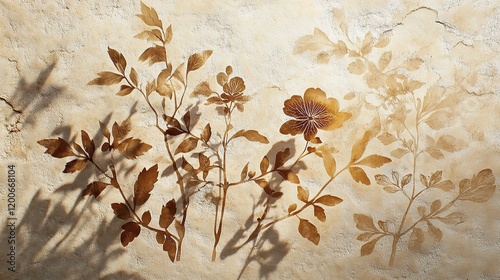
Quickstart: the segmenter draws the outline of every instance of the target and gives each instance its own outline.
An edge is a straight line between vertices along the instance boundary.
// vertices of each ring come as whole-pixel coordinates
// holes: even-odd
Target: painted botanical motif
[[[357,122],[358,112],[342,106],[332,94],[319,88],[298,89],[283,105],[283,113],[288,119],[275,129],[275,133],[296,141],[270,143],[267,137],[257,130],[260,126],[240,127],[234,120],[241,117],[250,98],[246,93],[246,81],[230,66],[205,81],[199,81],[192,86],[190,73],[201,68],[212,55],[212,50],[204,50],[193,54],[184,62],[174,66],[167,47],[173,36],[172,26],[165,27],[154,8],[141,4],[141,13],[137,15],[148,28],[135,36],[153,43],[137,59],[159,70],[152,78],[128,66],[126,56],[111,47],[107,53],[116,70],[99,72],[88,86],[119,86],[116,96],[137,96],[149,109],[155,123],[149,129],[163,139],[162,147],[154,147],[141,139],[130,136],[135,128],[130,118],[114,122],[111,126],[100,122],[100,137],[91,138],[86,130],[81,130],[81,141],[68,141],[61,138],[39,140],[39,144],[46,148],[45,152],[56,158],[70,158],[62,173],[75,173],[86,169],[96,173],[96,180],[89,183],[81,195],[98,197],[104,192],[114,192],[120,198],[110,205],[117,218],[123,220],[121,239],[122,246],[127,246],[145,231],[154,232],[157,241],[172,262],[181,260],[184,239],[188,232],[190,201],[203,189],[211,189],[213,194],[205,203],[214,205],[212,259],[217,260],[230,191],[243,185],[257,189],[265,199],[248,219],[240,239],[225,246],[237,249],[251,242],[255,242],[275,225],[296,222],[298,234],[318,246],[321,238],[321,223],[327,222],[327,213],[344,200],[336,195],[332,183],[343,173],[365,186],[372,184],[369,174],[376,174],[373,179],[388,195],[399,196],[407,205],[398,221],[373,220],[377,209],[370,209],[371,214],[354,214],[354,225],[363,232],[356,238],[364,243],[361,248],[361,256],[371,254],[379,240],[387,237],[393,240],[390,264],[394,263],[398,244],[405,241],[411,250],[418,250],[427,235],[438,242],[443,236],[438,223],[455,224],[465,221],[465,214],[454,210],[458,201],[486,202],[493,194],[495,179],[490,169],[478,170],[458,183],[444,178],[446,170],[422,174],[422,158],[442,159],[445,155],[466,148],[465,141],[439,131],[453,119],[450,110],[456,102],[451,91],[413,79],[408,73],[419,68],[423,60],[414,57],[399,65],[392,65],[392,51],[388,50],[378,57],[371,55],[374,48],[385,49],[391,40],[388,34],[376,39],[368,32],[363,40],[349,40],[346,22],[340,16],[339,23],[348,40],[333,42],[319,29],[297,40],[296,53],[315,52],[319,61],[327,63],[334,57],[348,56],[353,60],[347,67],[352,74],[361,76],[368,89],[367,93],[358,93],[364,99],[359,105],[378,114],[372,123],[363,129],[346,128],[346,124]],[[153,148],[162,148],[168,160],[144,167],[135,177],[134,184],[129,184],[125,178],[129,171],[120,161],[131,161],[140,166],[139,158],[148,156]],[[357,134],[350,149],[339,151],[322,141],[323,134],[341,128]],[[230,151],[249,143],[261,146],[255,153],[273,144],[258,162],[246,162]],[[324,172],[316,179],[324,181],[314,189],[301,180],[303,168],[316,160],[323,162]],[[149,208],[148,203],[158,188],[170,196],[159,209]],[[409,157],[413,163],[411,170],[388,170],[384,166]],[[202,123],[198,104],[202,101],[204,109],[215,110],[220,119]],[[378,140],[392,152],[385,155],[368,152],[369,145]],[[168,176],[176,186],[158,185],[158,179]],[[422,193],[435,192],[433,202],[424,203]],[[441,192],[454,192],[454,198],[447,200],[440,198]],[[296,142],[300,142],[304,150],[292,154]],[[343,98],[352,103],[356,94],[350,93]],[[280,188],[284,182],[294,188]],[[285,214],[278,211],[285,207]]]

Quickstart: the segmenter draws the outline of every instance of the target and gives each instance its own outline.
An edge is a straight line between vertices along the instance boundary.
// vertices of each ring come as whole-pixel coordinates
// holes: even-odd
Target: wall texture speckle
[[[495,186],[500,178],[499,17],[497,1],[399,1],[381,0],[359,1],[220,0],[156,1],[15,1],[0,1],[0,73],[3,85],[0,94],[1,219],[15,218],[15,272],[8,271],[12,231],[7,227],[0,228],[0,279],[401,279],[500,279],[500,228],[500,195]],[[15,211],[9,213],[9,182],[9,170],[15,170]]]

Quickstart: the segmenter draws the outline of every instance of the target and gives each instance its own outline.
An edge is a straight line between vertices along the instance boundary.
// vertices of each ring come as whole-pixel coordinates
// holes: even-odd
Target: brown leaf
[[[163,245],[163,250],[167,252],[172,263],[173,261],[174,263],[177,250],[177,246],[175,240],[169,235],[167,235],[165,241]]]
[[[160,29],[164,28],[162,26],[162,22],[159,18],[157,13],[155,9],[147,6],[141,1],[141,12],[142,14],[135,15],[142,19],[144,23],[150,26],[152,26],[159,27]]]
[[[409,71],[413,71],[419,69],[421,65],[423,62],[423,60],[419,58],[413,58],[408,60],[403,64],[403,66],[404,68]]]
[[[298,218],[300,219],[298,230],[302,237],[306,238],[307,239],[316,245],[318,245],[320,241],[320,236],[317,230],[316,226],[315,226],[307,220]]]
[[[210,123],[208,123],[203,130],[201,134],[201,137],[200,137],[205,143],[208,142],[211,136],[211,130]]]
[[[188,60],[187,69],[187,73],[196,70],[200,68],[204,65],[206,61],[211,55],[213,51],[211,50],[206,50],[200,53],[196,53],[190,56]]]
[[[386,175],[380,174],[378,174],[374,176],[375,180],[376,180],[377,184],[384,186],[394,186],[394,185]]]
[[[324,167],[327,173],[330,177],[334,177],[335,176],[336,168],[336,162],[334,158],[330,153],[326,152],[322,154],[322,155]]]
[[[38,144],[45,147],[47,150],[44,152],[54,157],[58,158],[62,158],[72,156],[76,156],[71,147],[66,141],[61,138],[57,138],[59,139],[45,139],[37,141]]]
[[[398,140],[397,139],[397,138],[391,134],[387,132],[385,132],[383,133],[377,137],[384,145],[388,145]]]
[[[450,180],[446,180],[441,182],[440,182],[434,185],[433,187],[438,188],[444,191],[449,191],[453,189],[454,189],[454,183]]]
[[[461,223],[465,221],[466,217],[467,216],[463,213],[459,212],[454,212],[449,214],[445,217],[436,217],[436,219],[446,224],[456,225]]]
[[[264,156],[260,163],[260,168],[261,174],[265,174],[266,173],[270,163],[268,158],[266,157],[268,156]]]
[[[429,187],[431,187],[433,186],[440,181],[441,181],[442,177],[442,171],[435,171],[431,176],[429,180]]]
[[[114,213],[119,219],[126,220],[130,218],[131,216],[129,208],[123,203],[112,203],[111,206],[114,211]]]
[[[350,73],[357,75],[361,75],[362,74],[366,71],[366,67],[364,63],[359,59],[356,59],[356,61],[349,64],[347,69],[348,69]]]
[[[443,233],[442,232],[439,228],[437,228],[429,221],[427,221],[428,231],[429,235],[436,241],[439,242],[442,238]]]
[[[96,199],[100,194],[100,193],[110,184],[98,181],[93,181],[95,182],[90,183],[82,193],[82,197],[89,195],[93,195]]]
[[[398,148],[390,152],[391,156],[398,158],[401,158],[408,153],[410,152],[406,149]]]
[[[229,75],[223,72],[219,72],[216,77],[217,81],[217,82],[220,86],[224,86],[228,81],[229,77],[227,76]]]
[[[125,77],[121,75],[116,73],[105,71],[97,73],[99,77],[94,79],[87,83],[87,85],[113,85],[121,82],[121,80]]]
[[[237,132],[233,136],[232,138],[244,137],[250,141],[263,143],[265,144],[269,143],[269,141],[265,136],[261,135],[258,131],[254,130],[241,130]]]
[[[313,35],[306,35],[298,39],[296,42],[294,50],[294,54],[298,54],[307,51],[317,51],[326,48],[331,47],[333,44],[325,33],[319,29],[315,27]]]
[[[388,66],[391,61],[392,57],[392,51],[386,51],[388,52],[384,52],[379,59],[378,64],[378,68],[382,71]]]
[[[288,213],[290,213],[297,209],[297,205],[298,204],[294,203],[290,205],[289,205],[288,209]]]
[[[165,33],[166,34],[165,43],[167,44],[171,41],[173,36],[172,27],[173,26],[169,25],[166,30]]]
[[[276,169],[284,165],[285,161],[286,162],[290,155],[290,149],[288,148],[286,148],[282,151],[277,152],[275,159],[274,169]]]
[[[142,219],[143,224],[147,225],[146,226],[150,223],[152,218],[151,215],[150,211],[145,211],[147,212],[144,212],[141,219]]]
[[[138,74],[137,73],[135,69],[133,68],[132,67],[129,75],[131,80],[133,84],[133,85],[137,87],[139,82]]]
[[[462,180],[459,185],[460,192],[458,199],[461,200],[467,200],[480,203],[485,202],[490,199],[493,195],[496,187],[494,184],[495,182],[495,178],[493,174],[491,169],[484,169],[477,174],[473,176],[472,180],[466,179]]]
[[[361,183],[365,185],[370,185],[370,183],[371,183],[364,170],[358,167],[349,167],[349,171],[352,177],[356,182]]]
[[[356,96],[357,95],[353,92],[350,92],[346,94],[343,99],[346,100],[351,100],[355,98]]]
[[[139,225],[137,223],[133,222],[128,222],[122,226],[123,231],[124,230],[121,234],[121,242],[124,247],[125,247],[137,237],[140,233],[141,229]]]
[[[72,173],[83,169],[85,166],[87,162],[87,159],[76,159],[71,161],[66,164],[63,173]]]
[[[127,85],[121,85],[120,89],[116,94],[116,95],[121,96],[125,96],[131,93],[134,89],[134,88]]]
[[[165,234],[161,232],[157,232],[156,235],[156,240],[158,244],[164,244],[165,240]]]
[[[387,232],[389,231],[388,224],[386,221],[383,221],[379,220],[378,223],[379,226],[382,231]]]
[[[309,191],[301,186],[297,186],[297,197],[299,200],[307,203],[308,201],[309,195]]]
[[[171,75],[172,69],[171,65],[169,63],[169,67],[168,67],[164,69],[158,74],[157,79],[157,84],[158,86],[163,85],[165,84],[169,76]]]
[[[354,214],[354,219],[357,228],[363,231],[378,231],[374,224],[373,219],[372,217],[367,215],[361,214]]]
[[[120,73],[124,74],[126,67],[127,63],[123,55],[117,51],[108,47],[108,53],[110,58],[114,64],[116,68]]]
[[[392,161],[391,159],[380,155],[375,155],[375,154],[366,157],[360,161],[355,164],[363,165],[374,168],[377,168],[383,165]]]
[[[90,158],[92,158],[95,150],[95,145],[93,140],[91,140],[87,132],[83,130],[81,130],[81,137],[83,146],[89,157]]]
[[[373,236],[379,234],[376,232],[365,232],[363,233],[359,235],[358,235],[356,239],[360,241],[367,241],[373,237]]]
[[[188,132],[190,131],[191,120],[190,111],[186,111],[186,112],[182,118],[183,121],[185,125]]]
[[[182,223],[177,220],[176,219],[174,225],[175,227],[177,232],[180,239],[182,240],[184,238],[185,234],[185,227]]]
[[[361,256],[363,256],[370,255],[373,251],[377,242],[384,236],[382,235],[378,237],[369,242],[365,243],[361,248]]]
[[[402,188],[408,184],[409,184],[412,178],[412,174],[408,174],[404,176],[401,181],[401,188]]]
[[[365,151],[368,143],[372,136],[370,131],[366,131],[362,137],[356,141],[356,142],[352,148],[351,153],[351,158],[350,162],[353,163],[360,159],[363,154]]]
[[[167,84],[163,84],[156,87],[156,90],[160,96],[168,97],[170,99],[172,98],[173,92],[176,90],[171,86],[173,85]]]
[[[191,96],[203,96],[207,97],[211,95],[211,94],[215,92],[210,88],[209,84],[207,81],[203,81],[197,85],[191,94]]]
[[[429,183],[428,182],[427,177],[422,174],[420,174],[419,178],[421,183],[423,183],[421,184],[427,188],[429,187]]]
[[[197,139],[193,137],[189,137],[189,138],[184,139],[177,148],[174,153],[175,154],[182,153],[186,153],[191,151],[197,147],[198,140]]]
[[[240,174],[240,175],[241,180],[239,181],[243,182],[247,176],[248,172],[248,164],[250,163],[247,163],[242,170]]]
[[[420,216],[420,217],[424,217],[426,214],[426,208],[423,206],[418,206],[417,209],[417,211]]]
[[[158,179],[158,164],[155,165],[148,169],[144,168],[139,174],[138,178],[134,185],[134,205],[141,205],[145,203],[149,199],[151,190],[152,192],[154,185]]]
[[[278,170],[279,176],[280,174],[283,178],[284,179],[291,182],[292,183],[299,184],[300,182],[300,180],[298,176],[293,171],[289,170]]]
[[[430,146],[431,147],[427,147],[425,150],[429,155],[435,159],[442,159],[444,158],[444,154],[441,152],[439,148],[434,147]]]
[[[424,121],[429,127],[435,130],[441,129],[447,125],[447,123],[451,121],[453,117],[453,116],[450,112],[440,110],[433,113]]]
[[[160,213],[159,222],[160,227],[165,228],[167,228],[174,220],[175,215],[177,210],[176,205],[175,199],[171,199],[171,200],[167,202],[165,206],[162,206],[161,215]]]
[[[321,207],[316,205],[312,205],[314,206],[314,216],[319,220],[322,222],[325,222],[326,220],[326,215],[324,209]]]
[[[418,228],[415,228],[413,229],[408,241],[408,248],[412,251],[418,251],[421,249],[421,245],[422,245],[425,239],[425,237],[422,229]]]
[[[464,141],[456,138],[450,135],[444,135],[439,138],[436,144],[436,148],[437,147],[451,153],[452,152],[458,151],[463,149],[463,148],[467,147],[467,143]]]
[[[135,159],[135,158],[144,154],[152,148],[152,146],[148,144],[144,143],[139,139],[135,139],[131,137],[126,139],[118,145],[117,149],[119,150],[120,154],[122,154],[125,158],[130,159]]]
[[[131,129],[131,125],[130,118],[128,118],[119,125],[115,122],[112,127],[112,134],[114,139],[113,144],[117,143],[119,141],[125,137],[130,131]]]
[[[340,198],[335,196],[329,195],[323,195],[315,200],[314,203],[317,203],[322,204],[328,206],[334,206],[342,202],[343,200]]]
[[[147,30],[140,33],[134,36],[135,38],[144,39],[145,39],[150,42],[154,42],[158,41],[159,42],[163,42],[163,37],[160,30],[156,29],[151,29],[153,30]]]
[[[143,62],[144,61],[149,61],[149,65],[153,65],[153,64],[166,61],[166,50],[163,46],[157,45],[155,44],[154,46],[147,49],[140,55],[139,60],[139,61]]]
[[[174,73],[175,74],[171,75],[184,85],[186,84],[185,81],[185,73],[186,75],[185,68],[185,63],[181,63],[176,69],[174,72]]]
[[[437,199],[438,200],[433,201],[430,207],[430,213],[433,213],[439,210],[440,209],[442,204],[441,200]]]
[[[385,191],[389,193],[395,193],[399,191],[400,191],[402,190],[394,186],[386,186],[382,189]]]

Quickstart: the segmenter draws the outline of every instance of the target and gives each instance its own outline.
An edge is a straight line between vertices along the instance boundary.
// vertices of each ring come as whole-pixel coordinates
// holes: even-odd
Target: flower
[[[326,95],[324,91],[318,88],[308,88],[304,94],[304,99],[300,96],[296,95],[285,101],[283,111],[287,115],[296,119],[292,120],[289,120],[281,126],[280,131],[283,134],[289,134],[294,135],[303,133],[305,141],[309,141],[314,138],[318,130],[318,129],[327,130],[332,130],[341,127],[345,121],[351,117],[351,114],[347,112],[340,112],[338,100],[334,98],[326,98]]]
[[[235,78],[231,78],[228,82],[223,85],[223,89],[224,93],[222,95],[221,93],[221,98],[227,102],[229,102],[241,101],[244,102],[248,100],[243,96],[243,92],[246,88],[243,79],[239,77],[233,77]]]

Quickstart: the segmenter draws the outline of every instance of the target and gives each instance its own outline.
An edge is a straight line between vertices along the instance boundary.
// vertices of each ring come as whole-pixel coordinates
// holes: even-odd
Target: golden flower
[[[327,130],[332,130],[341,127],[345,121],[351,117],[351,114],[347,112],[340,112],[338,99],[332,98],[326,98],[325,92],[318,88],[308,88],[304,94],[304,99],[300,96],[296,95],[285,101],[283,110],[285,114],[296,119],[287,121],[281,126],[280,131],[283,134],[289,134],[294,135],[304,133],[304,138],[307,142],[314,138],[318,130],[318,129]]]
[[[246,88],[243,79],[239,77],[233,77],[235,78],[231,78],[228,82],[223,85],[223,89],[224,93],[222,94],[221,95],[222,99],[227,100],[227,102],[243,101],[247,101],[243,96],[243,92]]]

